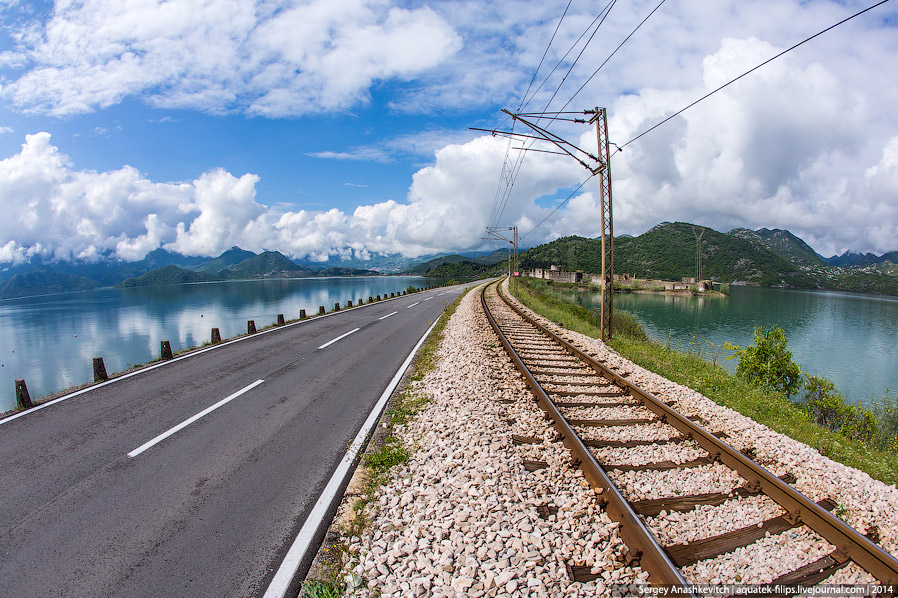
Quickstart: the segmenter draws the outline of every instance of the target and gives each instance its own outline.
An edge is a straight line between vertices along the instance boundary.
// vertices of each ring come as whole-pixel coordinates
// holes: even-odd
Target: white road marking
[[[332,312],[289,323],[284,326],[277,326],[260,331],[256,334],[242,336],[200,349],[192,350],[171,360],[162,361],[116,377],[101,383],[96,384],[35,406],[10,416],[0,419],[0,426],[29,415],[53,405],[101,388],[156,369],[167,366],[192,357],[237,343],[260,337],[266,334],[273,333],[317,321],[322,318],[334,316],[353,310],[365,308],[375,304],[370,303],[344,309],[338,312]]]
[[[408,306],[406,307],[409,308],[410,308],[415,306],[419,304],[421,302],[416,302]]]
[[[352,330],[337,337],[318,347],[318,349],[323,349],[340,340],[360,330],[360,328],[356,328]]]
[[[127,454],[128,458],[133,458],[194,422],[252,389],[263,383],[265,381],[260,379],[191,417],[176,426],[161,434]]]
[[[372,410],[353,441],[303,525],[262,598],[284,598],[288,591],[300,565],[304,561],[306,553],[310,550],[317,531],[323,524],[329,509],[336,498],[345,480],[352,471],[352,467],[370,432],[376,425],[381,412],[419,349],[441,318],[437,318],[416,344],[400,367]]]
[[[386,315],[379,318],[379,320],[383,320],[393,315],[399,314],[397,313],[399,312],[395,311],[391,313]]]
[[[435,296],[430,296],[432,297],[428,297],[424,300],[426,301],[430,300]]]

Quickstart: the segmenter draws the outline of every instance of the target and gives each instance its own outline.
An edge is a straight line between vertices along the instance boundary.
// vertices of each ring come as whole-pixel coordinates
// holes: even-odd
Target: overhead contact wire
[[[842,20],[795,44],[752,68],[717,88],[691,103],[620,146],[615,153],[619,152],[625,147],[706,99],[744,77],[791,51],[808,42],[857,17],[869,11],[890,1],[891,0],[882,0]]]

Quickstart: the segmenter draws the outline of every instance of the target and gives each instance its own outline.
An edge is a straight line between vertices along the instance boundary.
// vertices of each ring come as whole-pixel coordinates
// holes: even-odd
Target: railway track
[[[700,418],[689,419],[661,400],[627,380],[628,372],[615,372],[547,329],[501,295],[498,283],[483,289],[480,300],[490,323],[560,438],[612,519],[621,523],[620,532],[632,559],[648,572],[653,584],[674,587],[677,594],[696,595],[696,584],[720,583],[700,563],[741,551],[750,557],[753,544],[766,551],[773,550],[770,539],[789,533],[815,536],[819,556],[796,566],[784,557],[781,571],[772,579],[735,578],[741,583],[765,595],[787,594],[822,583],[852,562],[880,582],[868,588],[868,594],[893,595],[898,587],[898,560],[832,514],[835,504],[829,500],[812,501],[746,455],[726,443],[724,434],[705,429]],[[760,522],[690,541],[661,543],[658,538],[668,538],[663,529],[671,514],[694,514],[710,507],[722,512],[763,511],[771,515]],[[571,580],[587,582],[597,577],[587,568],[567,564]],[[542,442],[539,438],[514,436],[515,444]],[[534,470],[546,464],[530,460],[524,466]]]

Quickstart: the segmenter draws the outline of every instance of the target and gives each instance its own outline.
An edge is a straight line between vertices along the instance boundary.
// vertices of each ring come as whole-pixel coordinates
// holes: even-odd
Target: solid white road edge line
[[[392,312],[379,318],[379,320],[382,320],[394,315],[398,314],[398,311],[393,311],[395,312]]]
[[[421,302],[416,302],[408,306],[406,307],[409,308],[410,308],[415,306],[419,304]]]
[[[127,454],[128,458],[133,458],[194,422],[252,389],[263,383],[265,381],[260,379],[214,404],[165,432],[161,434]]]
[[[284,598],[298,569],[310,547],[315,536],[346,477],[351,473],[351,467],[371,431],[376,425],[381,412],[419,349],[441,318],[437,318],[419,340],[400,367],[365,421],[303,525],[262,598]]]
[[[360,330],[360,328],[356,328],[335,338],[318,347],[318,349],[323,349],[340,340]]]

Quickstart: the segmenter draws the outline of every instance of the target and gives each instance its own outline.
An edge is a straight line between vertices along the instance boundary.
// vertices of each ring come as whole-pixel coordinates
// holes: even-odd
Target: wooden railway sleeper
[[[710,453],[716,450],[720,451],[720,461],[753,483],[757,485],[787,512],[801,508],[804,523],[833,545],[841,547],[849,558],[884,584],[898,584],[898,560],[864,536],[747,457],[684,416],[675,411],[665,403],[627,380],[628,371],[622,374],[614,372],[542,325],[525,316],[521,310],[506,300],[499,294],[500,298],[514,311],[564,348],[584,361],[598,373],[610,379],[631,394],[644,400],[646,406],[660,417],[665,414],[669,416],[668,423],[685,435],[689,434],[696,443]],[[498,333],[510,355],[515,351],[501,333],[487,306],[484,289],[481,295],[481,301],[489,320]],[[533,379],[529,384],[536,394],[537,381]],[[518,357],[519,367],[526,369]],[[552,403],[546,395],[545,402]]]
[[[606,512],[612,519],[620,522],[620,536],[631,551],[640,553],[640,564],[650,575],[654,583],[671,585],[678,587],[678,595],[695,597],[688,583],[646,527],[634,512],[607,475],[561,415],[548,396],[528,370],[503,333],[488,307],[485,289],[481,292],[481,304],[487,318],[513,362],[527,382],[539,405],[552,419],[556,428],[564,438],[564,444],[576,458],[582,460],[581,469],[590,485],[607,500]]]

